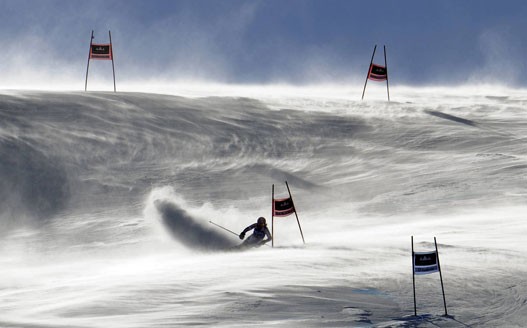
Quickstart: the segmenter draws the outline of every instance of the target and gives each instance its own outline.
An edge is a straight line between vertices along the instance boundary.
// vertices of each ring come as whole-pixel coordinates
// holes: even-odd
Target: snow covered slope
[[[527,298],[526,214],[527,140],[526,94],[521,90],[419,89],[401,88],[392,90],[392,103],[377,100],[357,101],[343,95],[280,95],[254,91],[220,96],[187,97],[139,93],[3,91],[0,96],[0,327],[167,327],[201,325],[220,327],[274,326],[287,327],[437,327],[483,326],[524,327]],[[188,248],[167,231],[154,201],[163,200],[235,245],[240,239],[209,224],[210,220],[238,233],[262,215],[270,220],[272,183],[279,197],[288,194],[283,181],[289,182],[307,243],[304,247],[294,217],[275,219],[275,248],[264,247],[244,253],[210,253]],[[413,318],[410,238],[413,234],[417,250],[432,250],[434,235],[438,241],[450,317],[444,317],[438,275],[416,277],[419,318]]]

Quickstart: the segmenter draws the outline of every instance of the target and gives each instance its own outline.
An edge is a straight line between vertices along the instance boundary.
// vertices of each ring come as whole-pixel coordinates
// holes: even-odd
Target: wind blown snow
[[[527,300],[525,226],[527,161],[525,108],[527,101],[524,90],[486,87],[392,88],[392,102],[385,102],[384,90],[372,88],[365,101],[343,89],[278,87],[218,87],[182,90],[178,95],[140,93],[4,91],[0,95],[0,224],[2,228],[0,243],[0,327],[154,327],[202,325],[223,327],[272,326],[295,327],[395,327],[524,326]],[[262,215],[271,221],[271,188],[274,183],[277,196],[287,196],[284,180],[289,183],[307,244],[303,245],[295,216],[274,219],[274,246],[242,252],[221,252],[199,249],[212,236],[223,246],[240,244],[238,237],[209,224],[209,220],[238,234]],[[410,236],[414,236],[416,251],[433,250],[433,237],[437,237],[449,316],[445,318],[438,274],[416,277],[418,317],[414,317]],[[177,229],[181,222],[196,222],[201,230],[199,244]],[[171,226],[162,223],[167,217],[177,223]],[[163,201],[164,213],[155,203]]]

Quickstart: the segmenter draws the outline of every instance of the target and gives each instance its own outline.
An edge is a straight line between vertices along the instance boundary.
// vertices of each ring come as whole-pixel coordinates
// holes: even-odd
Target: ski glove
[[[245,233],[242,232],[239,236],[239,238],[243,240],[245,236]]]

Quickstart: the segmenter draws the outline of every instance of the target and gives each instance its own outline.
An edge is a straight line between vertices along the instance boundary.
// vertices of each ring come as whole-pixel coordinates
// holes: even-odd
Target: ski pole
[[[211,221],[208,222],[220,228],[233,234],[237,236],[238,236],[240,235],[230,230],[215,223]]]
[[[209,220],[209,223],[213,224],[215,226],[231,233],[237,236],[238,236],[240,235],[228,229],[213,222]],[[266,244],[265,244],[266,246],[271,247],[270,245]]]

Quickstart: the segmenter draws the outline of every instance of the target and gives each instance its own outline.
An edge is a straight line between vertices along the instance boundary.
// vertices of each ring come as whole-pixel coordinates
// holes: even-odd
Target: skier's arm
[[[255,228],[257,224],[255,223],[247,227],[242,231],[240,235],[239,234],[240,239],[244,239],[246,233],[251,230]]]

